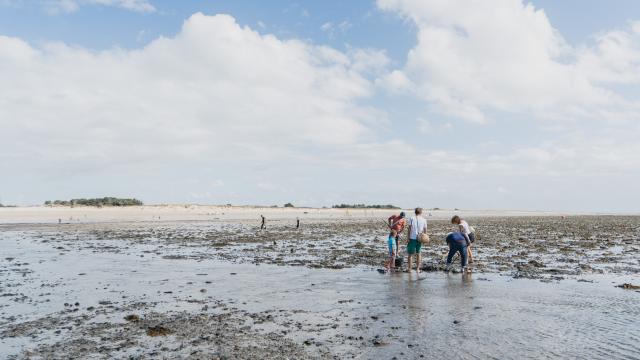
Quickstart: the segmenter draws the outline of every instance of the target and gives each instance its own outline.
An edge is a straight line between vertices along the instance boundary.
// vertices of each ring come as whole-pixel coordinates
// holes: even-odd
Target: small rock
[[[135,314],[131,314],[124,317],[125,320],[131,322],[138,322],[140,319],[141,318],[137,315]]]
[[[170,330],[159,325],[151,327],[150,326],[147,330],[147,335],[152,337],[159,336],[165,336],[171,334]]]
[[[532,266],[537,268],[541,268],[546,266],[542,263],[536,260],[531,260],[527,263]]]

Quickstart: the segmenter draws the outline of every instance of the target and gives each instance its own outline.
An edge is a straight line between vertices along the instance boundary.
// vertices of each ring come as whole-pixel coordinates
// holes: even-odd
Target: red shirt
[[[406,223],[406,220],[398,215],[394,215],[388,218],[392,222],[391,229],[401,232],[403,231]]]

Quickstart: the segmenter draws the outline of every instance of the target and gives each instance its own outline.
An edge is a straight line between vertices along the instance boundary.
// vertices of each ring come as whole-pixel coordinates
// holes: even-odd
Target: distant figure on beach
[[[451,232],[446,237],[446,242],[449,247],[449,251],[447,257],[446,266],[445,271],[449,271],[451,267],[453,258],[457,251],[460,253],[461,261],[461,271],[464,273],[467,269],[467,248],[470,243],[463,233],[459,232]]]
[[[261,230],[266,229],[266,219],[263,215],[259,215],[261,216],[261,226],[260,228]]]
[[[60,217],[58,220],[58,224],[61,224],[61,220],[62,221]]]
[[[422,215],[422,208],[416,208],[414,212],[415,216],[410,219],[409,224],[409,239],[407,247],[408,259],[408,267],[406,272],[410,272],[412,269],[412,263],[414,254],[416,258],[416,271],[419,275],[420,271],[421,256],[420,253],[422,243],[419,240],[420,234],[427,234],[427,220]]]
[[[405,212],[400,212],[400,215],[393,215],[388,218],[388,225],[390,229],[389,239],[393,238],[392,237],[392,232],[396,233],[393,237],[395,240],[395,256],[397,256],[399,244],[399,240],[402,232],[404,231],[406,223],[405,216]],[[392,244],[389,245],[392,246]]]
[[[458,231],[464,236],[467,243],[468,261],[469,263],[473,263],[473,257],[471,247],[472,244],[475,240],[475,233],[466,221],[459,216],[456,215],[451,218],[451,223],[458,226]]]
[[[300,220],[298,216],[296,219],[296,229],[299,229],[300,225]]]

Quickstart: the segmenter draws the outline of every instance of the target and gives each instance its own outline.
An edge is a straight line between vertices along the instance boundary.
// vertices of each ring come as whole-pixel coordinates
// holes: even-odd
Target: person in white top
[[[462,233],[465,238],[467,243],[468,261],[469,263],[473,263],[473,257],[471,247],[472,244],[475,240],[475,235],[468,223],[458,215],[454,215],[451,220],[451,223],[458,226],[458,231]]]
[[[409,234],[409,241],[407,246],[408,258],[408,267],[407,272],[410,272],[412,269],[412,265],[413,255],[417,256],[416,257],[416,272],[419,273],[420,271],[421,258],[420,251],[422,243],[419,240],[419,234],[423,233],[427,234],[427,223],[426,219],[422,215],[422,208],[415,208],[415,216],[410,219],[408,228]]]

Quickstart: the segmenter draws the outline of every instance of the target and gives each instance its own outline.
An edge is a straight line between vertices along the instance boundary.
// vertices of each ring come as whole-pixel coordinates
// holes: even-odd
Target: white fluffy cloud
[[[485,122],[492,111],[525,114],[529,117],[558,120],[620,116],[637,115],[635,106],[630,105],[628,98],[602,83],[637,81],[640,68],[638,45],[640,38],[637,24],[627,31],[615,31],[599,35],[594,46],[574,47],[567,43],[562,36],[550,23],[544,11],[520,0],[499,0],[489,3],[479,0],[378,0],[378,6],[385,10],[397,12],[415,23],[418,29],[416,46],[410,51],[404,68],[394,72],[385,80],[391,90],[404,88],[430,103],[433,108],[445,114],[475,122]]]
[[[5,130],[3,148],[14,157],[35,157],[64,162],[86,159],[109,161],[124,157],[129,160],[144,159],[160,154],[166,156],[214,155],[235,151],[237,155],[256,153],[257,158],[279,150],[281,145],[294,146],[324,145],[352,143],[368,136],[368,124],[377,121],[373,111],[354,104],[357,99],[371,94],[372,83],[361,75],[384,62],[384,55],[372,51],[347,54],[321,46],[314,46],[295,40],[285,41],[241,27],[229,16],[196,14],[186,21],[181,32],[175,38],[160,38],[139,51],[112,50],[95,52],[56,43],[38,49],[16,38],[0,37],[0,72],[4,82],[0,88],[0,124]]]

